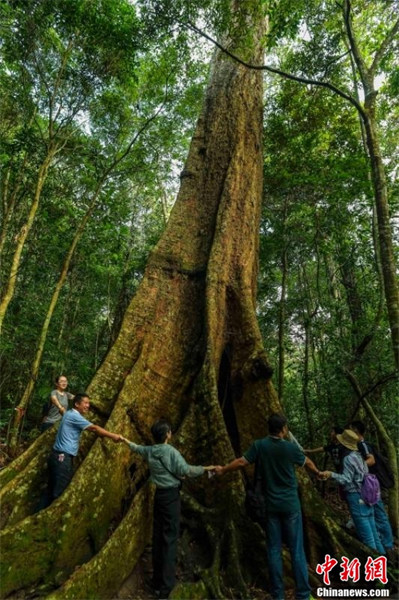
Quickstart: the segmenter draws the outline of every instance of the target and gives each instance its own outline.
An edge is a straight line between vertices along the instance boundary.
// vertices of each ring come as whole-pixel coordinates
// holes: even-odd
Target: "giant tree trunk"
[[[262,184],[262,76],[216,53],[204,103],[181,179],[181,188],[165,232],[149,260],[142,284],[127,310],[119,336],[87,390],[99,422],[139,443],[150,443],[149,425],[160,416],[168,417],[176,432],[175,443],[191,464],[224,463],[247,447],[252,439],[264,436],[267,416],[280,407],[270,380],[271,374],[255,316],[258,232]],[[149,538],[151,495],[145,464],[124,446],[83,435],[82,452],[84,459],[67,491],[46,510],[33,514],[46,459],[54,434],[50,429],[0,475],[2,482],[2,521],[5,526],[2,541],[2,596],[22,588],[53,599],[110,598],[136,563]],[[192,481],[184,495],[184,509],[201,523],[208,563],[201,565],[200,582],[194,584],[196,597],[224,598],[223,580],[234,590],[234,597],[247,596],[246,581],[265,565],[260,530],[246,519],[242,510],[243,490],[241,475],[235,474],[220,482]],[[314,565],[321,546],[338,553],[349,536],[332,521],[307,483],[303,489],[309,559]],[[254,27],[253,61],[260,61],[262,55],[257,41],[262,27]],[[180,597],[193,597],[193,591],[184,586]],[[29,548],[29,563],[20,564]]]

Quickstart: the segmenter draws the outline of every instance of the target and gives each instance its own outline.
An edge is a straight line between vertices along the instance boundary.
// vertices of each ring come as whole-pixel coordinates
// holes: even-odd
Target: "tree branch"
[[[351,421],[355,417],[359,409],[360,405],[376,388],[381,386],[392,380],[398,379],[398,373],[395,371],[382,377],[365,391],[362,391],[359,383],[356,377],[352,371],[348,368],[344,368],[343,370],[357,397],[357,402],[352,414]]]
[[[381,44],[379,48],[376,52],[374,57],[373,62],[370,68],[370,73],[373,75],[390,44],[394,40],[396,35],[399,31],[399,18],[394,25],[391,30]]]
[[[254,65],[243,60],[231,52],[210,36],[191,23],[187,23],[181,22],[182,25],[187,27],[196,33],[200,35],[209,41],[231,58],[240,64],[250,69],[267,71],[271,73],[277,74],[284,78],[308,85],[313,85],[329,89],[349,102],[355,107],[365,122],[367,121],[367,116],[359,102],[354,98],[333,84],[327,82],[310,79],[298,76],[267,65]]]
[[[358,68],[359,72],[365,91],[368,91],[370,86],[368,80],[369,75],[369,71],[361,55],[354,33],[352,29],[351,16],[351,5],[350,0],[345,0],[343,8],[343,14],[345,26],[351,50],[355,61]]]

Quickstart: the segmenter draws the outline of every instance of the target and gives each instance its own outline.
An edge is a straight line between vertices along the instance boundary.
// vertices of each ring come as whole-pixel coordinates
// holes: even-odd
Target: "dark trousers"
[[[68,454],[52,450],[48,461],[49,475],[49,501],[50,503],[61,495],[69,484],[73,476],[73,456]]]
[[[40,431],[40,433],[42,433],[46,431],[54,425],[54,423],[52,422],[42,422],[39,429]]]
[[[179,489],[177,488],[157,489],[155,495],[154,506],[153,538],[152,543],[153,575],[154,587],[159,590],[163,598],[167,597],[175,585],[175,572],[176,566],[177,546],[179,534],[180,516],[180,498]]]

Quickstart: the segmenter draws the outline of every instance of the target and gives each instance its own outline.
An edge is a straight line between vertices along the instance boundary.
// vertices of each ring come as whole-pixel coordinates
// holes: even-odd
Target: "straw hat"
[[[353,451],[357,451],[358,449],[358,444],[359,440],[358,436],[355,432],[351,430],[345,429],[342,434],[337,434],[337,438],[340,443],[347,448]]]

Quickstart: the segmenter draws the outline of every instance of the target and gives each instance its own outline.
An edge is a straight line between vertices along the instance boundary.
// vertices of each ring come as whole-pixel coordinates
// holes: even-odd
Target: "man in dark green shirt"
[[[268,420],[269,436],[263,439],[256,440],[244,454],[227,465],[215,468],[216,474],[221,475],[242,468],[257,461],[265,496],[267,513],[266,520],[266,530],[271,591],[274,600],[284,600],[284,588],[282,558],[282,540],[284,535],[290,550],[292,565],[296,583],[296,598],[302,600],[308,600],[310,596],[306,558],[303,545],[303,533],[301,509],[297,488],[298,488],[295,472],[295,466],[305,466],[319,476],[319,471],[312,461],[308,458],[297,445],[284,439],[288,433],[287,421],[285,417],[275,412]]]

